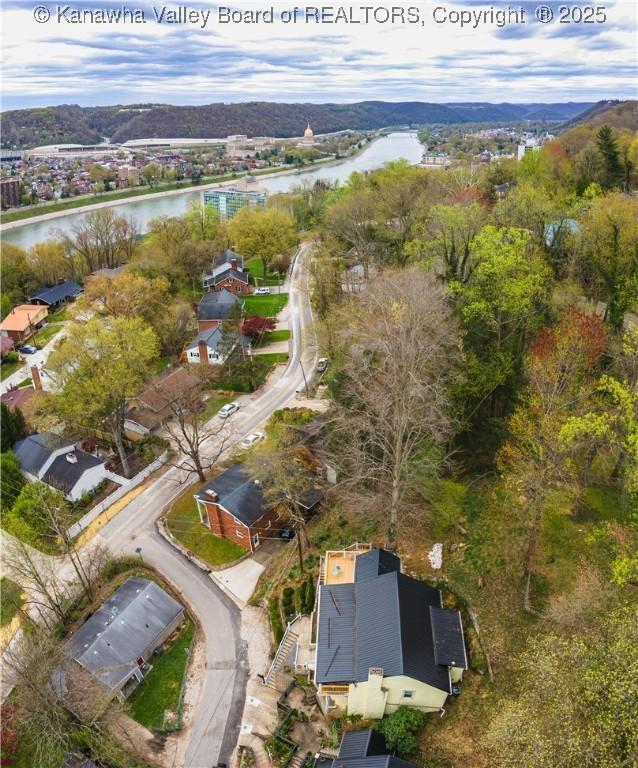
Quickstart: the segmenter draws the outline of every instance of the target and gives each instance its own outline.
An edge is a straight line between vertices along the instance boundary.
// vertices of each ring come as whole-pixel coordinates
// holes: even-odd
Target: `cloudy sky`
[[[372,23],[218,24],[218,13],[223,4],[199,2],[186,7],[211,13],[207,24],[157,24],[153,10],[164,7],[158,0],[125,0],[124,8],[143,11],[146,23],[115,23],[68,23],[49,0],[4,0],[2,4],[2,109],[70,103],[85,105],[143,102],[186,104],[256,100],[327,102],[369,99],[434,101],[555,102],[637,97],[637,5],[630,0],[615,0],[605,3],[606,22],[558,24],[559,7],[568,0],[544,2],[556,14],[552,23],[540,24],[535,17],[536,2],[509,3],[509,8],[526,10],[525,23],[498,26],[489,16],[489,9],[507,9],[508,3],[471,0],[446,4],[443,0],[391,0],[377,6],[383,22],[384,9],[418,7],[419,23]],[[235,9],[264,11],[274,5],[276,15],[295,6],[287,0],[231,0]],[[121,9],[122,4],[113,0],[70,0],[68,7],[72,10]],[[455,10],[479,14],[475,29],[455,22]],[[37,23],[33,11],[39,3],[52,13],[49,22]],[[361,6],[352,4],[353,18],[362,21]],[[166,8],[174,11],[181,6],[167,3]]]

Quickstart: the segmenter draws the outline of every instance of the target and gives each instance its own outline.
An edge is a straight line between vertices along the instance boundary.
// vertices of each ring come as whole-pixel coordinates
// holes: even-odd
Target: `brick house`
[[[220,264],[214,267],[212,271],[204,275],[203,284],[205,290],[215,292],[225,289],[236,295],[243,295],[252,293],[253,289],[249,281],[249,271],[244,268],[242,256],[228,249],[223,255],[224,261]]]
[[[37,330],[39,330],[46,321],[48,316],[48,310],[46,306],[30,304],[15,307],[4,319],[0,325],[0,334],[11,339],[15,342],[22,342],[34,335]]]
[[[201,522],[208,527],[216,535],[234,541],[247,550],[253,552],[259,547],[264,538],[277,537],[281,512],[267,503],[264,498],[261,484],[250,476],[242,464],[234,464],[198,492],[195,496]]]
[[[285,510],[282,505],[269,503],[264,497],[261,484],[247,473],[244,464],[234,464],[200,490],[195,496],[201,522],[208,527],[214,534],[234,541],[253,553],[265,539],[278,537],[281,529],[287,527]],[[297,503],[304,513],[310,513],[323,497],[323,491],[315,486],[315,479],[309,472],[308,479],[308,489],[302,493]]]
[[[220,289],[222,290],[205,293],[199,303],[197,309],[198,329],[200,332],[223,326],[223,322],[234,316],[238,318],[241,316],[243,309],[243,302],[236,294],[224,288]]]

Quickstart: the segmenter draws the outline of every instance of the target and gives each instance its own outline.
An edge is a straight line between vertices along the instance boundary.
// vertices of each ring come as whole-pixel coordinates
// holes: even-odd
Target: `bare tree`
[[[332,426],[333,461],[350,486],[359,486],[375,494],[377,511],[387,519],[386,533],[389,546],[394,546],[403,503],[409,491],[423,484],[437,472],[446,458],[446,447],[454,429],[449,389],[458,377],[459,341],[457,327],[443,292],[426,272],[415,268],[396,273],[389,273],[374,281],[353,309],[351,322],[343,334],[343,367],[337,394],[336,414]]]
[[[302,448],[298,448],[274,451],[263,449],[255,453],[248,462],[249,471],[253,477],[261,483],[266,501],[270,504],[280,506],[290,524],[297,531],[297,542],[300,570],[304,574],[303,547],[308,547],[308,539],[306,527],[306,514],[303,502],[304,496],[314,485],[312,457]]]
[[[131,259],[136,246],[138,231],[132,221],[116,214],[113,209],[107,208],[88,213],[83,223],[77,225],[69,232],[57,231],[62,243],[72,256],[81,258],[84,264],[84,274],[90,273],[100,268],[113,268]]]
[[[210,420],[204,423],[203,418],[204,405],[200,388],[196,387],[180,395],[167,405],[168,416],[163,422],[163,427],[176,445],[179,455],[179,467],[190,474],[196,474],[201,482],[206,482],[206,473],[216,464],[226,447],[230,435],[230,431],[225,421]]]

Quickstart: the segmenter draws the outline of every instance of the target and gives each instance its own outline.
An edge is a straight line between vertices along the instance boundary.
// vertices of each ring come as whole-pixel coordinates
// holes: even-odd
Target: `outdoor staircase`
[[[287,767],[290,768],[302,768],[306,760],[307,752],[303,751],[305,750],[298,749],[295,753]]]
[[[298,614],[292,621],[288,623],[286,630],[274,658],[265,680],[265,684],[269,687],[276,690],[280,690],[283,682],[283,688],[289,681],[290,677],[286,674],[286,682],[281,681],[283,669],[291,653],[298,643],[299,637],[297,633],[293,630],[293,626],[300,617]]]

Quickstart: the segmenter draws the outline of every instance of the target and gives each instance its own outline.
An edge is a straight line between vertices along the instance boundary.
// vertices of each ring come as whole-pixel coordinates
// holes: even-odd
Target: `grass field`
[[[246,268],[250,271],[250,276],[259,287],[263,285],[270,286],[278,286],[282,281],[277,273],[268,273],[265,280],[262,260],[258,257],[256,257],[246,261]]]
[[[201,417],[201,421],[205,422],[212,418],[222,406],[230,402],[234,399],[235,393],[231,392],[217,392],[211,395],[206,401],[206,407]]]
[[[0,626],[4,626],[10,623],[13,618],[24,601],[22,595],[22,591],[18,584],[6,577],[0,578]]]
[[[199,557],[214,566],[230,563],[245,554],[245,550],[234,542],[213,535],[209,529],[201,523],[193,495],[200,486],[196,485],[191,487],[181,495],[173,505],[167,517],[168,528],[175,537],[179,541]]]
[[[36,346],[41,349],[58,333],[62,330],[62,326],[57,324],[48,324],[36,333],[35,338]]]
[[[253,316],[257,315],[267,317],[276,317],[287,303],[288,297],[288,293],[277,294],[273,294],[262,296],[257,296],[251,295],[244,298],[246,316]]]
[[[259,346],[264,346],[268,344],[278,342],[285,341],[289,340],[290,336],[290,331],[286,329],[276,330],[268,333],[264,335]]]
[[[0,381],[3,381],[25,365],[23,361],[17,361],[13,362],[7,361],[3,361],[0,367]]]
[[[130,698],[130,714],[139,723],[149,728],[165,728],[165,711],[175,715],[179,704],[180,690],[185,671],[187,666],[194,633],[194,624],[187,618],[179,634],[170,647],[160,657],[150,659],[153,668]]]

